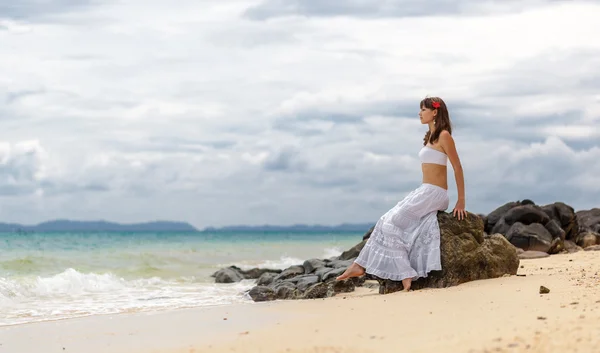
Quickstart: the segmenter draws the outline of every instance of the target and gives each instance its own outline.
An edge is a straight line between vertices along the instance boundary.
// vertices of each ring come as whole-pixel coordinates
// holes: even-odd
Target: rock
[[[309,274],[316,270],[317,269],[325,266],[325,261],[318,259],[309,259],[311,260],[306,260],[303,264],[304,270],[305,268],[305,273]]]
[[[525,225],[519,222],[515,222],[506,235],[506,239],[515,246],[527,251],[528,250],[547,252],[551,249],[552,243],[552,236],[544,226],[538,223],[534,223],[527,225]]]
[[[541,207],[544,212],[548,215],[550,219],[556,220],[557,222],[565,232],[565,239],[569,240],[574,238],[579,231],[579,222],[575,212],[572,207],[561,202],[556,202],[552,204],[546,205]]]
[[[293,266],[286,269],[279,274],[274,280],[275,281],[280,281],[300,275],[303,275],[305,272],[305,268],[302,266]]]
[[[450,213],[438,212],[438,219],[441,231],[441,250],[442,270],[430,272],[427,278],[420,278],[411,284],[411,289],[448,287],[475,280],[497,278],[506,274],[515,275],[519,267],[519,260],[514,246],[510,244],[506,238],[500,234],[484,236],[484,226],[481,218],[469,212],[466,219],[459,221]],[[380,286],[379,293],[384,294],[393,292],[403,289],[400,281],[383,280],[379,279]]]
[[[315,275],[319,276],[321,282],[322,280],[323,282],[323,277],[328,273],[335,270],[329,267],[322,267],[315,271]]]
[[[301,279],[296,283],[296,286],[300,291],[304,291],[309,287],[320,282],[320,280],[318,276],[308,276]]]
[[[278,275],[275,273],[264,273],[257,281],[257,285],[260,286],[265,286],[271,284],[273,281]]]
[[[369,239],[375,227],[375,225],[374,225],[364,234],[363,239],[363,241]]]
[[[543,225],[549,222],[550,218],[542,209],[542,208],[536,205],[526,204],[527,205],[518,206],[511,208],[504,216],[505,221],[507,224],[512,225],[518,222],[525,225],[529,225],[535,223],[539,223]]]
[[[238,282],[245,279],[257,279],[266,273],[272,273],[277,274],[282,272],[281,270],[267,269],[262,269],[256,268],[246,271],[236,266],[231,266],[226,268],[219,270],[212,275],[215,279],[215,283],[231,283]]]
[[[502,217],[495,225],[491,230],[492,231],[488,234],[499,234],[506,235],[512,226],[507,223],[506,222],[504,217]]]
[[[330,286],[326,283],[323,282],[316,284],[307,289],[303,296],[303,299],[313,299],[329,297],[330,295]]]
[[[327,264],[327,267],[330,267],[335,269],[340,268],[346,268],[352,264],[354,260],[354,257],[353,259],[347,260],[334,260]]]
[[[584,210],[576,212],[576,216],[580,225],[582,226],[583,230],[591,231],[593,232],[600,233],[600,208],[594,208],[589,210]]]
[[[238,282],[244,279],[243,275],[237,267],[232,266],[232,267],[222,269],[218,271],[213,275],[216,283],[231,283]]]
[[[336,278],[345,272],[346,268],[344,267],[339,267],[329,272],[323,276],[322,281],[328,281],[333,278]]]
[[[585,248],[585,251],[600,251],[600,245],[591,245],[593,246],[589,246]]]
[[[547,252],[535,251],[525,251],[517,256],[520,259],[535,259],[547,257],[551,256],[547,253]]]
[[[499,207],[493,211],[485,217],[486,222],[484,225],[484,229],[486,233],[491,234],[498,233],[496,232],[492,232],[492,230],[496,224],[500,221],[507,212],[514,207],[522,205],[520,202],[509,202]],[[505,234],[504,232],[500,234]]]
[[[248,293],[252,299],[252,300],[256,302],[269,301],[276,299],[276,294],[274,290],[268,287],[264,286],[256,286],[251,289]]]
[[[559,223],[556,219],[551,219],[545,226],[545,227],[551,235],[553,239],[556,238],[561,238],[559,239],[565,240],[566,236],[566,232],[562,229],[560,224]]]
[[[539,293],[542,294],[546,294],[550,293],[550,291],[547,287],[543,286],[540,286]]]
[[[271,273],[278,274],[282,272],[282,270],[269,269],[259,268],[255,268],[245,271],[240,271],[244,278],[245,279],[256,279],[260,278],[263,274],[267,273]]]
[[[368,240],[364,240],[363,241],[348,250],[343,252],[339,257],[340,260],[347,260],[354,259],[357,257],[364,246]],[[371,233],[369,231],[368,236],[366,234],[367,239],[369,238]]]
[[[597,245],[595,244],[600,244],[600,234],[590,231],[585,231],[578,234],[576,240],[576,244],[584,249],[590,246]]]

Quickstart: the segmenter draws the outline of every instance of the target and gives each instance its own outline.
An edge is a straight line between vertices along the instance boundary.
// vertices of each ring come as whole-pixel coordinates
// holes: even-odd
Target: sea
[[[0,326],[64,319],[87,316],[177,309],[252,302],[245,292],[256,284],[254,279],[231,284],[216,284],[211,274],[224,267],[235,265],[243,269],[258,268],[282,269],[303,263],[305,259],[334,257],[360,242],[364,232],[249,232],[188,232],[178,233],[126,232],[14,233],[0,233]]]

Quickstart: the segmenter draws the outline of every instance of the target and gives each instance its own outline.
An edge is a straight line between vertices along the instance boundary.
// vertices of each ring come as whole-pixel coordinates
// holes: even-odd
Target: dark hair
[[[427,145],[429,143],[433,143],[438,140],[440,135],[443,130],[447,130],[451,135],[452,131],[452,128],[448,110],[446,104],[441,98],[437,97],[427,97],[420,102],[420,108],[424,107],[433,110],[437,109],[438,112],[436,117],[434,118],[435,128],[433,134],[429,131],[425,134],[424,141],[424,145]],[[434,102],[439,103],[439,107],[437,108],[433,107]]]

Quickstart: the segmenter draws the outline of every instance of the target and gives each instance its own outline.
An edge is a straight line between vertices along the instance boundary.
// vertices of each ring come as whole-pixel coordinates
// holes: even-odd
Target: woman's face
[[[423,106],[420,110],[419,114],[420,120],[422,124],[428,124],[433,121],[437,113],[437,110],[432,110]]]

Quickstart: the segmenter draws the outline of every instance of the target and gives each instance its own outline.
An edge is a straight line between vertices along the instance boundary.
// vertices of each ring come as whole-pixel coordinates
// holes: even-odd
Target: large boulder
[[[515,275],[519,267],[519,260],[516,249],[505,237],[500,234],[488,235],[484,233],[484,226],[482,218],[471,213],[463,220],[458,220],[450,214],[445,212],[439,212],[438,216],[441,232],[441,252],[442,270],[430,272],[428,277],[419,279],[413,282],[411,289],[432,288],[439,288],[453,286],[470,281],[495,278],[507,275]],[[379,279],[380,286],[379,293],[384,294],[402,290],[402,282]]]
[[[555,202],[555,203],[542,206],[542,210],[551,218],[549,219],[555,220],[565,232],[564,240],[571,240],[575,238],[579,231],[579,222],[576,213],[572,207],[562,202]]]
[[[576,212],[576,218],[577,218],[582,230],[586,231],[590,231],[600,233],[600,208],[595,208],[588,210],[584,210]]]

